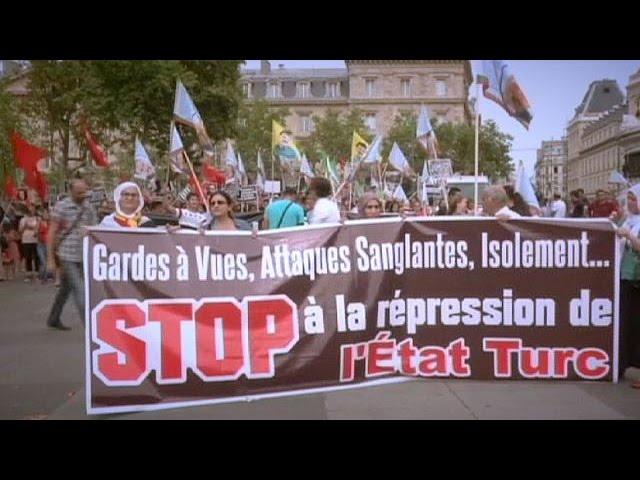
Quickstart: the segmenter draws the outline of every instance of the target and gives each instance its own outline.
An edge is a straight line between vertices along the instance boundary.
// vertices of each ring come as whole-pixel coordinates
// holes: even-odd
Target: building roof
[[[609,79],[604,79],[592,82],[589,87],[580,105],[575,110],[575,118],[579,116],[594,116],[603,113],[624,102],[625,97],[617,83],[617,81]]]
[[[272,68],[268,75],[261,73],[260,69],[253,69],[241,70],[241,74],[244,79],[246,77],[257,78],[263,77],[265,79],[289,79],[338,78],[348,78],[348,73],[347,69],[298,69]]]
[[[626,102],[617,105],[605,112],[601,117],[594,121],[588,124],[585,128],[583,132],[583,137],[587,136],[606,124],[613,122],[622,122],[624,114],[628,111],[628,106]]]

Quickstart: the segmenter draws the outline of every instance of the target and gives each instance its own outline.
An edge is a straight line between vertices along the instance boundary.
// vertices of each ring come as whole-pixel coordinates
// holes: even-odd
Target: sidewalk
[[[86,416],[85,409],[84,369],[84,333],[74,305],[69,301],[63,314],[63,322],[73,328],[67,332],[47,329],[44,324],[56,290],[53,285],[25,284],[20,280],[0,283],[0,419],[37,419],[68,420],[72,419],[113,420],[182,419],[186,420],[255,419],[279,420],[284,419],[529,419],[640,419],[640,391],[630,389],[628,379],[617,384],[578,382],[528,382],[448,380],[417,380],[404,383],[335,392],[234,403],[125,414]],[[640,377],[640,370],[631,373],[634,378]]]

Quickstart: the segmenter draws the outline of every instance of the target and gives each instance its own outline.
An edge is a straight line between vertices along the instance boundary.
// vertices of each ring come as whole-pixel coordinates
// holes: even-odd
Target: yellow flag
[[[352,149],[351,154],[351,161],[359,160],[363,155],[370,145],[354,130],[353,133]]]
[[[272,151],[280,142],[280,136],[283,131],[284,131],[284,127],[280,124],[274,120],[272,122]]]

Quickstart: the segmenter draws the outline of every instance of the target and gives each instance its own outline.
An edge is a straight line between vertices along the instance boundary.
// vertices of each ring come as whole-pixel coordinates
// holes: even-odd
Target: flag
[[[134,178],[145,180],[152,179],[155,175],[155,168],[151,161],[147,152],[142,144],[136,135],[135,144],[135,153],[134,157],[135,161],[135,171]]]
[[[351,154],[351,161],[353,162],[361,160],[364,154],[369,147],[369,143],[367,142],[354,130],[353,133],[352,145]],[[363,146],[364,148],[360,150]]]
[[[90,130],[88,125],[85,121],[83,131],[84,129],[84,136],[87,143],[87,146],[93,159],[97,166],[104,167],[109,167],[109,162],[108,155],[104,149],[97,141],[95,137]]]
[[[429,176],[429,173],[426,159],[423,164],[422,175],[421,177],[424,182]]]
[[[238,160],[232,145],[230,141],[227,141],[227,148],[225,158],[225,164],[233,167],[235,171],[238,167]]]
[[[246,183],[247,178],[246,171],[241,157],[239,151],[237,155],[237,160],[238,164],[237,173],[240,177],[241,184],[245,185],[247,182]]]
[[[202,171],[204,179],[209,182],[216,185],[216,186],[221,187],[225,185],[226,179],[224,172],[221,171],[212,166],[207,163],[203,163],[202,167]]]
[[[201,145],[206,153],[211,156],[213,155],[213,145],[206,131],[203,120],[188,92],[180,80],[178,78],[176,86],[176,92],[174,104],[174,110],[173,114],[176,121],[192,127],[196,130]]]
[[[437,140],[434,131],[430,122],[427,108],[425,105],[421,105],[420,113],[417,122],[416,136],[418,141],[428,153],[432,153],[434,157],[437,157]]]
[[[175,119],[180,122],[197,129],[199,126],[203,126],[203,121],[194,103],[186,89],[180,80],[178,78],[176,87],[176,91],[173,114]]]
[[[330,161],[329,157],[326,158],[326,163],[327,175],[333,187],[337,187],[340,182],[340,176],[335,165]]]
[[[533,117],[529,103],[523,91],[513,75],[511,74],[507,64],[503,61],[499,60],[482,60],[484,74],[478,75],[477,81],[482,84],[484,96],[500,105],[507,113],[518,121],[527,129]]]
[[[15,164],[25,172],[25,183],[30,187],[36,189],[38,182],[37,178],[38,172],[38,162],[48,156],[48,151],[28,142],[14,130],[11,135],[11,141],[13,149]]]
[[[314,174],[312,169],[305,154],[304,153],[302,157],[301,168],[301,174],[309,178],[313,178]]]
[[[399,184],[393,193],[392,197],[397,200],[405,202],[409,200],[408,199],[403,188],[401,184]]]
[[[278,158],[282,166],[285,166],[291,169],[297,162],[301,161],[301,155],[293,140],[290,131],[285,130],[283,126],[274,120],[272,122],[272,150],[274,158]]]
[[[12,176],[7,173],[5,177],[4,191],[8,199],[15,199],[17,196],[17,188],[15,184],[15,182]]]
[[[258,150],[257,159],[257,164],[256,162],[257,167],[256,184],[261,190],[264,190],[266,178],[265,167],[262,159],[260,150]]]
[[[415,175],[405,156],[398,146],[395,141],[390,152],[389,161],[392,166],[399,171],[408,176]]]
[[[516,174],[516,180],[515,191],[521,195],[524,200],[528,205],[540,208],[534,189],[529,179],[526,175],[524,166],[523,161],[520,161]]]
[[[187,174],[186,168],[183,155],[184,147],[181,139],[174,122],[171,123],[170,142],[170,149],[169,153],[171,170],[177,173]]]
[[[382,135],[377,135],[363,156],[362,162],[367,164],[378,163],[381,161],[382,157],[381,153],[382,141]]]
[[[628,185],[629,183],[627,179],[619,172],[614,170],[615,171],[612,171],[609,178],[608,183]]]
[[[272,151],[274,151],[276,147],[279,143],[280,134],[284,131],[284,127],[279,123],[274,120],[272,120]]]

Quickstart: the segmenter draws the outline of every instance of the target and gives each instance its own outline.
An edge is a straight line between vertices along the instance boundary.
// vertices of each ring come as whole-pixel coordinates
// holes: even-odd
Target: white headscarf
[[[115,208],[118,215],[125,218],[131,219],[137,216],[142,209],[144,205],[144,201],[141,190],[137,184],[133,182],[123,182],[117,186],[114,192],[113,196],[115,204]],[[139,195],[139,204],[135,211],[130,214],[126,214],[120,210],[120,203],[121,195],[123,191],[130,188],[135,188]]]

